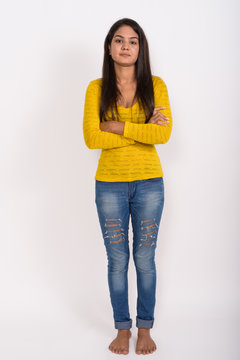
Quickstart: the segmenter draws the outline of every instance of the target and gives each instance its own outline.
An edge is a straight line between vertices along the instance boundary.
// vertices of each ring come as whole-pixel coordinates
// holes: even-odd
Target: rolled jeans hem
[[[115,328],[118,329],[130,329],[132,326],[132,320],[130,319],[129,321],[119,322],[120,321],[115,321]]]
[[[141,319],[137,317],[136,318],[136,327],[139,328],[152,328],[153,326],[154,320],[147,320]]]

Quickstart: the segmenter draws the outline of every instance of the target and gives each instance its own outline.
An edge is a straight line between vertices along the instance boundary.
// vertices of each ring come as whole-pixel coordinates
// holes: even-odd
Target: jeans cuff
[[[118,322],[120,321],[115,321],[115,329],[130,329],[132,326],[132,319],[128,320],[130,321]]]
[[[139,328],[152,328],[153,326],[154,320],[147,320],[141,319],[137,317],[136,318],[136,327]]]

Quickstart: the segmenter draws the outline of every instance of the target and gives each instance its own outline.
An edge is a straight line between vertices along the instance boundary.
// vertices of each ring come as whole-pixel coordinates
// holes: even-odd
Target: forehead
[[[123,25],[114,33],[114,37],[118,35],[129,38],[131,37],[135,37],[138,38],[138,34],[134,31],[132,27],[127,25]]]

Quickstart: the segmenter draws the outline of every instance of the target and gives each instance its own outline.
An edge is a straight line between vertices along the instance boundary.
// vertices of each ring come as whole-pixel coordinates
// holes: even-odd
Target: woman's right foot
[[[109,346],[109,348],[113,353],[120,354],[128,354],[129,350],[129,339],[131,336],[131,331],[128,329],[119,329],[118,332],[117,337],[113,340]]]

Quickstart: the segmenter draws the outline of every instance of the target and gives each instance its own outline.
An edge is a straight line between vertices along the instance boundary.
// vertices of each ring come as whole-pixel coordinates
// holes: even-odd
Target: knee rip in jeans
[[[145,220],[141,220],[141,230],[143,230],[141,234],[141,240],[140,247],[150,245],[148,246],[152,246],[154,245],[154,241],[151,241],[155,239],[158,231],[158,226],[155,221],[157,219],[153,218],[153,219]],[[150,225],[146,224],[144,223],[150,223]],[[146,225],[147,226],[142,226],[142,225]],[[153,223],[151,224],[150,222],[151,222]],[[146,229],[148,230],[145,230]]]
[[[110,244],[116,244],[121,242],[124,241],[124,231],[121,227],[121,219],[117,219],[113,218],[114,219],[105,219],[106,221],[104,225],[107,228],[111,228],[104,231],[104,238],[110,239]],[[109,230],[113,228],[115,227],[117,228],[113,230]],[[115,239],[117,240],[112,240]]]

